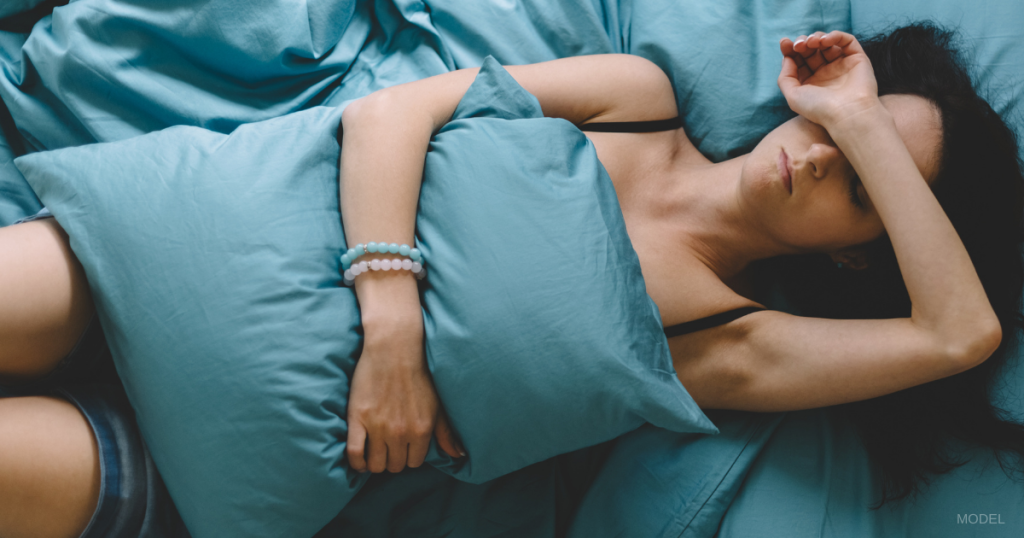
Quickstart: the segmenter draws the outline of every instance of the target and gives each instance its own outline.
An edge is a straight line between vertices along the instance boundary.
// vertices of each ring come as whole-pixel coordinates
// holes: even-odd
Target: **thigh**
[[[31,537],[36,538],[77,538],[87,526],[98,503],[101,477],[98,445],[88,421],[73,404],[60,398],[40,396],[0,399],[0,536],[7,538]]]
[[[0,302],[0,383],[11,383],[38,378],[53,369],[61,359],[71,351],[94,315],[93,305],[83,270],[71,251],[67,236],[55,220],[51,218],[0,228],[0,295],[4,300]]]

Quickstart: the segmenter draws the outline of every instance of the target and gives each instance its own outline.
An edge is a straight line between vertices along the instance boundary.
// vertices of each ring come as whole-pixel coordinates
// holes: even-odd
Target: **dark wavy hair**
[[[944,474],[966,463],[958,459],[949,441],[953,438],[992,449],[1003,471],[1010,475],[1024,473],[1024,425],[1008,420],[1008,412],[992,405],[989,394],[1024,321],[1020,311],[1024,269],[1021,253],[1024,184],[1016,134],[974,89],[954,32],[928,22],[905,26],[860,41],[874,68],[880,94],[913,94],[931,100],[941,112],[943,130],[940,169],[932,190],[963,242],[1002,326],[1003,342],[987,361],[962,373],[877,398],[835,407],[855,426],[869,456],[882,473],[881,499],[873,508],[916,495],[932,475]],[[801,315],[847,319],[910,317],[911,303],[890,242],[885,235],[866,246],[867,268],[859,271],[839,268],[825,255],[792,256],[763,261],[760,276],[779,286]],[[1009,455],[1020,465],[1010,465]]]

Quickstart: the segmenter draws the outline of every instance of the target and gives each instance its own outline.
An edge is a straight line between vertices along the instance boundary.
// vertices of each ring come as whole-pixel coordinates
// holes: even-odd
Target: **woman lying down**
[[[871,400],[848,407],[870,453],[885,475],[883,502],[908,496],[927,474],[948,470],[940,433],[1024,454],[1024,426],[1001,420],[987,398],[987,384],[1005,357],[1004,337],[1016,329],[1024,270],[1019,251],[1024,184],[1014,134],[976,93],[945,32],[928,26],[910,26],[863,42],[841,31],[782,39],[779,86],[796,117],[772,130],[750,153],[716,164],[704,158],[686,136],[670,81],[656,65],[633,55],[596,55],[506,68],[538,100],[546,116],[567,118],[587,134],[612,181],[650,294],[661,312],[678,377],[701,408],[783,412]],[[27,396],[0,400],[0,534],[6,538],[92,536],[86,527],[100,508],[122,521],[143,521],[139,513],[175,514],[143,445],[124,441],[129,453],[112,454],[77,410],[104,415],[114,437],[135,435],[129,408],[118,391],[74,407],[70,388],[57,397]],[[366,337],[350,387],[347,455],[354,470],[394,473],[423,464],[432,434],[451,457],[465,453],[440,409],[423,350],[424,327],[416,282],[412,270],[360,271],[385,255],[357,246],[345,277],[354,281]],[[411,245],[425,154],[432,135],[448,122],[478,70],[465,69],[381,90],[345,109],[340,186],[346,243],[367,246],[372,239]],[[109,362],[92,326],[94,311],[83,274],[55,220],[43,218],[0,229],[0,290],[0,371],[7,386],[63,382],[75,376],[93,376]],[[751,298],[751,281],[767,258],[798,259],[786,271],[837,284],[815,291],[803,317],[769,310]],[[124,506],[100,505],[99,458],[120,464]],[[185,531],[124,525],[116,536],[185,535]]]

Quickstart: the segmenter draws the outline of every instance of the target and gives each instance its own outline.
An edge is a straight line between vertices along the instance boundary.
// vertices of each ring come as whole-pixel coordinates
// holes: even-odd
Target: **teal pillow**
[[[1018,0],[992,0],[979,4],[970,4],[955,0],[902,0],[895,2],[880,0],[860,0],[851,4],[852,31],[859,35],[869,36],[917,21],[928,20],[957,32],[963,51],[968,54],[974,86],[979,92],[1016,132],[1024,133],[1024,41],[1024,9]],[[1024,160],[1024,144],[1020,150]]]
[[[620,36],[612,36],[621,40],[624,52],[645,57],[660,66],[671,78],[687,136],[705,156],[716,162],[748,153],[769,131],[795,115],[788,107],[777,85],[782,59],[778,42],[784,35],[792,38],[818,30],[850,30],[850,0],[717,0],[711,1],[647,0],[619,2]]]
[[[311,536],[341,510],[370,476],[350,471],[345,457],[347,388],[360,350],[359,315],[353,290],[339,286],[339,255],[345,248],[337,197],[337,130],[342,109],[316,108],[277,119],[241,126],[228,136],[193,127],[177,127],[123,141],[34,154],[16,160],[17,166],[71,237],[71,246],[85,268],[108,341],[146,442],[193,537]],[[585,137],[566,121],[541,118],[537,102],[491,59],[467,93],[452,124],[437,136],[428,155],[417,226],[430,272],[423,294],[427,355],[441,399],[470,456],[453,461],[432,442],[427,462],[461,479],[480,482],[629,431],[648,421],[677,431],[717,432],[676,379],[656,307],[648,296],[609,179]]]
[[[193,538],[312,536],[341,510],[369,476],[349,470],[345,450],[348,387],[360,346],[358,306],[351,290],[338,286],[339,253],[345,246],[338,210],[336,133],[341,109],[316,108],[287,117],[241,126],[229,136],[193,127],[175,127],[127,140],[31,154],[14,161],[72,239],[71,246],[84,267],[118,371],[136,413],[141,433]]]
[[[718,433],[682,386],[675,372],[657,307],[647,293],[638,258],[629,239],[613,185],[587,137],[569,121],[543,117],[540,104],[490,56],[448,122],[432,140],[425,164],[417,227],[430,272],[423,295],[427,356],[436,387],[456,431],[460,433],[469,457],[442,468],[462,480],[479,483],[556,455],[610,440],[647,422],[677,432]]]

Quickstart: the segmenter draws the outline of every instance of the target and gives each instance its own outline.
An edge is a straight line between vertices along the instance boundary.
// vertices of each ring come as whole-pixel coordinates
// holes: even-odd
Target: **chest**
[[[650,212],[650,197],[659,196],[660,186],[675,179],[666,175],[685,173],[687,165],[700,166],[710,162],[700,154],[681,130],[647,133],[612,133],[586,132],[615,187],[630,240],[638,256],[648,293],[658,306],[664,325],[671,325],[749,304],[749,279],[743,274],[728,283],[723,282],[685,247],[684,231],[672,227],[671,220]]]

